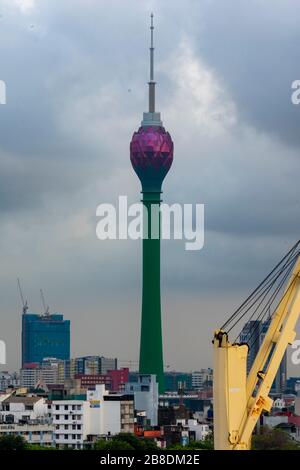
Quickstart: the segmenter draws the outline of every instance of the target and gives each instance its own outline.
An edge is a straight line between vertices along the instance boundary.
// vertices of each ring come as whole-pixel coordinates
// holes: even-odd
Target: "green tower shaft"
[[[159,393],[164,393],[164,387],[163,351],[162,340],[161,311],[160,278],[160,212],[161,192],[143,192],[144,218],[143,259],[142,311],[139,371],[142,374],[156,374],[159,387]]]

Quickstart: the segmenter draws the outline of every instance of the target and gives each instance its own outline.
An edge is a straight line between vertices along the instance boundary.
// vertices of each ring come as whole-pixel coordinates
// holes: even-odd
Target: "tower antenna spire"
[[[151,13],[151,17],[150,32],[151,36],[150,49],[150,71],[149,92],[149,113],[154,113],[155,111],[155,86],[156,82],[154,80],[154,50],[153,33],[154,29],[153,18],[154,17],[153,13]]]

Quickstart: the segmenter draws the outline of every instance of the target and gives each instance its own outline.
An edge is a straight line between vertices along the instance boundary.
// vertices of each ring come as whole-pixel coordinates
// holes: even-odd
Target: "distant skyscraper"
[[[271,321],[271,317],[265,321],[253,320],[247,322],[244,327],[240,335],[240,342],[246,343],[249,345],[249,349],[247,361],[247,374],[250,370],[268,329]],[[287,356],[286,352],[285,352],[271,389],[272,392],[278,393],[283,392],[286,384],[287,364]]]
[[[85,374],[89,375],[106,374],[108,370],[116,370],[118,367],[118,358],[107,358],[103,356],[86,356],[84,357],[79,357],[75,359],[75,370],[76,374]]]
[[[53,314],[41,315],[29,313],[23,313],[22,318],[22,366],[27,363],[41,363],[43,359],[49,357],[66,360],[70,358],[70,320],[64,320],[63,315],[59,314]]]
[[[153,37],[153,15],[151,15],[150,77],[149,84],[149,109],[144,114],[140,128],[133,135],[130,146],[130,157],[132,165],[141,182],[142,188],[142,201],[146,211],[143,228],[148,229],[143,240],[143,277],[142,300],[142,314],[140,348],[139,368],[140,374],[155,374],[158,382],[160,394],[164,391],[164,380],[161,313],[160,282],[160,208],[162,188],[162,183],[172,164],[173,158],[173,143],[170,135],[163,126],[160,117],[160,113],[155,110],[154,54]]]

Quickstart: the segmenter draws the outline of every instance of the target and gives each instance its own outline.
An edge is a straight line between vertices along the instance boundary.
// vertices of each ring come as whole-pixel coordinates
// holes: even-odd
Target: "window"
[[[74,405],[72,405],[72,410],[75,410],[76,408],[76,406]]]
[[[76,439],[76,434],[73,434],[72,437],[72,439]]]
[[[69,439],[68,438],[68,434],[65,434],[64,437],[65,440]]]
[[[75,430],[76,429],[76,425],[74,423],[72,426],[72,430]]]
[[[59,415],[56,415],[55,417],[58,421],[59,419]]]
[[[61,435],[57,434],[55,435],[57,440],[58,440],[60,436]]]
[[[81,430],[81,425],[77,425],[77,430]]]
[[[64,429],[67,430],[68,430],[69,425],[68,427],[68,425],[64,425]]]
[[[80,440],[81,439],[81,435],[79,434],[77,434],[77,439]]]
[[[68,410],[69,409],[68,405],[64,405],[64,410]]]
[[[69,416],[70,415],[64,415],[64,419],[67,420],[68,420]]]
[[[59,405],[55,405],[55,409],[58,410],[59,410]]]

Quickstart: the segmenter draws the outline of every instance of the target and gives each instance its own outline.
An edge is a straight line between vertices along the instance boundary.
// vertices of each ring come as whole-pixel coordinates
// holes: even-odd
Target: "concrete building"
[[[86,389],[94,387],[98,384],[104,384],[107,390],[118,392],[124,391],[125,385],[129,379],[129,368],[124,368],[122,369],[112,370],[108,370],[106,374],[91,374],[87,375],[76,374],[74,379],[80,379],[81,387]]]
[[[37,363],[33,363],[31,364],[25,364],[23,368],[21,369],[20,370],[20,383],[21,387],[32,388],[42,379],[41,369],[40,369],[38,364]]]
[[[0,392],[4,392],[5,391],[10,387],[16,388],[20,385],[20,381],[19,377],[17,373],[10,373],[6,371],[2,371],[1,373],[0,371]]]
[[[107,374],[108,370],[114,370],[118,368],[118,362],[117,358],[107,358],[103,356],[86,356],[84,357],[75,358],[75,374],[86,375],[90,375]]]
[[[181,424],[183,428],[189,431],[189,434],[193,434],[194,440],[199,441],[205,440],[205,439],[210,433],[210,429],[208,424],[199,423],[196,419],[187,419],[189,420],[185,420],[181,421],[179,420],[178,419],[177,424]]]
[[[30,444],[35,444],[49,447],[53,445],[53,425],[50,423],[38,423],[18,424],[0,424],[0,437],[7,435],[15,435],[21,436]]]
[[[38,382],[42,382],[46,384],[63,384],[65,379],[65,372],[64,361],[59,359],[53,358],[46,358],[40,363],[27,363],[23,365],[22,369],[20,369],[20,385],[24,387],[30,388],[34,388]]]
[[[201,369],[197,371],[192,372],[192,388],[196,390],[201,390],[207,385],[211,384],[213,380],[213,371],[210,367],[206,369]]]
[[[134,395],[134,404],[136,412],[145,411],[148,423],[152,426],[157,426],[158,420],[158,400],[159,396],[158,391],[158,384],[156,380],[156,376],[149,374],[138,374],[136,377],[138,381],[130,382],[125,385],[125,393]]]
[[[39,421],[40,422],[49,422],[50,414],[49,416],[48,407],[45,398],[41,397],[33,396],[20,396],[10,395],[0,402],[0,419],[2,423],[11,424],[22,424]]]
[[[121,432],[134,432],[134,408],[132,396],[111,394],[105,389],[105,385],[96,385],[95,390],[88,390],[85,398],[74,399],[53,400],[51,403],[51,412],[53,420],[54,432],[54,443],[57,448],[62,448],[66,447],[76,449],[81,449],[85,446],[101,437],[117,434]]]
[[[52,404],[51,409],[54,431],[54,443],[57,448],[69,447],[75,449],[82,449],[85,438],[86,440],[88,423],[87,416],[89,408],[89,403],[85,400],[63,400],[61,401],[53,401]]]

